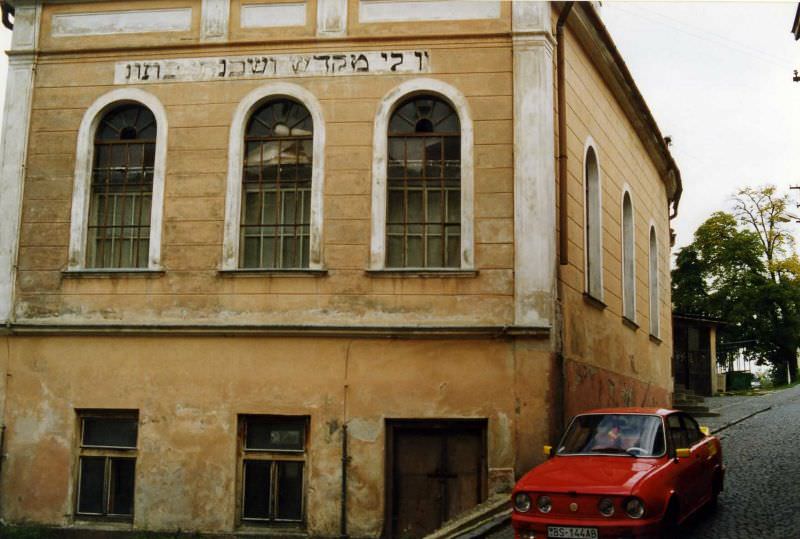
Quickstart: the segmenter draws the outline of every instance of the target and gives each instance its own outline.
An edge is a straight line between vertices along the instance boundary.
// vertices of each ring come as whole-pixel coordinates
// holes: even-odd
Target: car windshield
[[[661,418],[653,415],[621,414],[591,414],[577,416],[572,422],[559,447],[557,453],[561,455],[574,454],[610,454],[639,457],[661,456],[665,450],[665,442]]]

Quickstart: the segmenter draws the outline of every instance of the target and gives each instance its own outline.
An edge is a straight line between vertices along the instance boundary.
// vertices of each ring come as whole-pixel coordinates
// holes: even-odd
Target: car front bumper
[[[658,538],[660,530],[660,522],[657,518],[629,519],[586,519],[542,518],[538,516],[530,516],[514,513],[512,517],[512,523],[515,533],[515,539],[548,539],[547,530],[548,526],[594,528],[598,529],[598,539],[609,539],[613,538],[626,539]]]

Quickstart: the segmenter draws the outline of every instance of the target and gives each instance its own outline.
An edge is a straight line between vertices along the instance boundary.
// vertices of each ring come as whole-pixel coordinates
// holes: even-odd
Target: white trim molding
[[[148,265],[147,269],[155,271],[161,270],[161,240],[162,236],[168,128],[166,110],[156,96],[139,89],[125,88],[111,91],[98,98],[85,113],[79,128],[73,189],[68,270],[78,271],[86,268],[87,236],[95,133],[104,114],[116,106],[127,103],[136,103],[147,107],[153,114],[157,123],[157,127],[150,226]]]
[[[627,182],[623,187],[622,191],[620,212],[621,234],[621,256],[622,316],[635,323],[637,318],[636,297],[636,237],[635,212],[631,190]],[[627,195],[630,205],[630,215],[626,218],[625,200]]]
[[[13,320],[14,285],[16,274],[24,183],[26,175],[26,165],[36,63],[34,52],[37,45],[41,20],[41,4],[26,5],[18,2],[16,6],[15,23],[11,47],[17,54],[10,56],[6,81],[3,122],[0,143],[0,325]]]
[[[296,84],[281,82],[277,82],[258,87],[251,91],[238,105],[231,124],[229,139],[229,152],[222,262],[221,269],[227,271],[239,269],[239,238],[240,232],[244,141],[246,126],[251,115],[262,103],[275,98],[289,98],[302,104],[310,113],[313,123],[313,150],[310,221],[310,239],[309,270],[324,270],[323,257],[323,221],[324,167],[326,133],[322,108],[318,100],[306,89]]]
[[[230,0],[202,0],[201,9],[201,41],[225,41],[228,37],[230,18]]]
[[[649,318],[650,334],[656,337],[660,337],[660,286],[659,244],[657,230],[655,222],[651,219],[648,231],[648,269],[649,277],[648,281],[649,293]]]
[[[138,33],[169,32],[183,32],[191,30],[192,24],[192,8],[179,8],[175,9],[159,9],[57,14],[52,17],[52,36],[57,38]]]
[[[317,0],[317,36],[322,37],[339,37],[347,34],[348,4],[348,0]]]
[[[246,4],[241,5],[240,12],[240,26],[243,28],[260,28],[275,27],[304,26],[306,23],[307,7],[306,2]]]
[[[554,40],[551,33],[552,6],[546,2],[514,2],[512,8],[514,161],[514,325],[528,327],[551,327],[554,322],[556,279],[556,190],[554,110],[555,106],[553,48]]]
[[[369,269],[375,271],[386,269],[386,219],[388,140],[388,125],[392,114],[400,103],[406,99],[421,94],[433,94],[446,100],[454,109],[459,117],[461,133],[461,174],[460,178],[461,210],[461,261],[460,270],[471,270],[475,268],[474,255],[474,139],[472,117],[467,99],[461,92],[452,86],[439,80],[430,78],[417,78],[401,83],[385,95],[379,105],[374,124],[373,141],[371,231],[370,256]]]
[[[603,302],[604,296],[603,235],[602,175],[597,145],[590,135],[585,141],[583,157],[584,233],[584,281],[586,293]],[[594,192],[590,193],[588,162],[590,149],[594,158],[594,179],[595,183]],[[594,215],[595,219],[593,223],[588,222],[590,215]],[[594,232],[589,224],[594,224]]]
[[[390,22],[429,21],[442,21],[488,19],[496,19],[500,17],[501,11],[501,2],[496,0],[359,0],[359,22],[364,23]]]

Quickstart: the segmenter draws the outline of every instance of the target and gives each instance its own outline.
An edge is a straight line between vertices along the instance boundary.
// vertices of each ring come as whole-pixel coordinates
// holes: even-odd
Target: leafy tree
[[[794,239],[787,226],[793,219],[788,210],[788,196],[779,196],[774,185],[758,188],[745,188],[734,194],[733,213],[715,212],[695,232],[693,242],[677,252],[676,266],[672,273],[674,309],[679,312],[721,319],[726,324],[719,329],[722,342],[751,341],[756,343],[746,350],[749,357],[758,361],[771,363],[779,381],[785,381],[787,365],[791,370],[792,378],[796,378],[796,352],[800,339],[800,261],[794,251]]]

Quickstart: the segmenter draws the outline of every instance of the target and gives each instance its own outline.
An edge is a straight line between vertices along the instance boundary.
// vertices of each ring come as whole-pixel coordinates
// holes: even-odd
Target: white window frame
[[[660,337],[660,295],[659,260],[658,237],[655,224],[652,220],[649,229],[649,235],[648,239],[649,245],[648,267],[649,271],[649,302],[650,334],[656,337]]]
[[[100,122],[106,113],[118,106],[128,104],[138,104],[146,107],[154,114],[157,124],[150,224],[148,263],[146,271],[161,271],[161,251],[168,128],[166,111],[160,101],[154,95],[139,89],[119,89],[107,93],[97,99],[87,110],[83,117],[78,134],[72,203],[68,271],[86,271],[87,237],[95,136]],[[142,268],[92,268],[92,271],[142,271]]]
[[[599,155],[595,141],[589,136],[585,143],[583,161],[584,226],[584,258],[585,290],[588,295],[600,301],[604,300],[603,232],[602,179]],[[587,171],[588,159],[590,149],[594,156],[594,163],[596,172],[597,194],[596,200],[589,200],[589,175]],[[590,239],[589,212],[596,213],[596,233]],[[590,247],[596,242],[597,251],[596,260],[591,256]],[[592,285],[594,276],[597,281],[596,289]],[[597,272],[596,277],[593,273]]]
[[[307,89],[295,84],[278,82],[261,86],[251,91],[238,105],[230,128],[228,170],[226,195],[225,220],[221,269],[225,271],[253,271],[240,268],[239,259],[243,163],[244,141],[246,127],[251,115],[262,104],[273,99],[288,98],[299,102],[309,111],[313,122],[313,154],[311,192],[309,255],[309,270],[322,270],[324,266],[323,261],[323,216],[325,125],[321,104]],[[271,272],[280,272],[280,269],[260,268],[255,271]]]
[[[630,187],[626,184],[623,188],[622,192],[620,212],[621,234],[621,254],[622,310],[623,317],[632,322],[636,323],[636,256],[635,213],[632,194]],[[626,241],[627,237],[626,233],[625,200],[626,194],[630,201],[630,240],[631,246],[630,253],[626,255]],[[628,259],[630,255],[630,276],[626,270]],[[627,300],[630,295],[631,301],[630,311],[627,307]]]
[[[461,133],[461,171],[460,175],[461,205],[461,263],[459,268],[398,268],[397,271],[468,271],[474,269],[474,165],[473,124],[470,110],[466,97],[454,87],[439,80],[427,78],[417,78],[402,83],[386,94],[380,102],[374,123],[373,144],[371,231],[370,256],[369,270],[374,271],[386,270],[386,214],[387,192],[388,128],[389,121],[398,104],[416,95],[429,94],[442,98],[451,105],[459,117]]]

